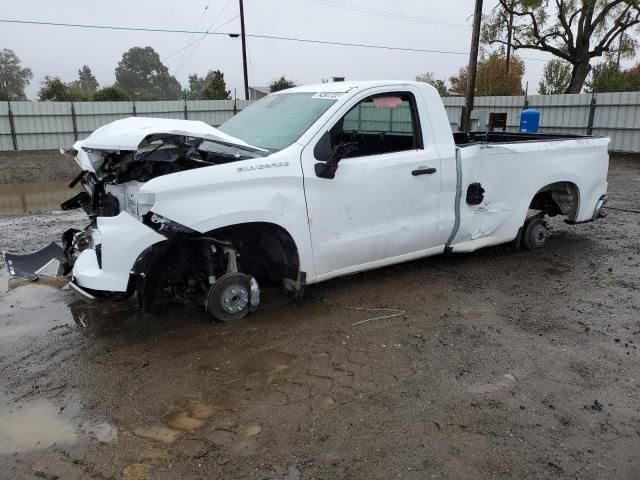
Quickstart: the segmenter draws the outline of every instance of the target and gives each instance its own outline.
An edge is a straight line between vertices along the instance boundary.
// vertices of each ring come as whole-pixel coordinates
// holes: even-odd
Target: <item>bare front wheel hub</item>
[[[218,320],[224,322],[239,320],[248,314],[251,309],[251,277],[247,275],[235,272],[237,273],[229,273],[219,278],[210,288],[207,297],[207,310]]]
[[[249,299],[249,293],[245,287],[236,285],[228,288],[222,293],[222,306],[225,311],[230,314],[235,314],[243,310],[248,305]]]

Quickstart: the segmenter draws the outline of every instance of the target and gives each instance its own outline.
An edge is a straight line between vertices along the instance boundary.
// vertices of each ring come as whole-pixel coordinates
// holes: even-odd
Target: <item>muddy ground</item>
[[[188,306],[167,302],[161,315],[138,317],[131,301],[86,305],[66,291],[35,283],[11,290],[0,299],[0,479],[158,479],[245,478],[260,479],[521,478],[640,479],[640,267],[640,215],[611,209],[607,218],[590,225],[568,226],[555,221],[547,248],[532,252],[500,247],[470,254],[435,257],[309,287],[302,307],[291,306],[278,292],[266,292],[261,310],[236,324],[212,324],[206,315]],[[52,241],[68,226],[83,222],[80,214],[59,214],[0,218],[0,248],[26,251]],[[640,158],[612,159],[610,179],[611,206],[640,210]],[[360,321],[401,312],[394,317]],[[389,308],[392,312],[359,309]]]

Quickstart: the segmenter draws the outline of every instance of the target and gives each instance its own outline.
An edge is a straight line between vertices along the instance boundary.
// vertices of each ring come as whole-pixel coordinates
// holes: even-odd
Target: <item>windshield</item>
[[[219,130],[242,140],[251,145],[273,151],[277,151],[285,148],[293,143],[334,103],[335,99],[320,98],[312,92],[292,93],[268,96],[252,104],[220,126]]]

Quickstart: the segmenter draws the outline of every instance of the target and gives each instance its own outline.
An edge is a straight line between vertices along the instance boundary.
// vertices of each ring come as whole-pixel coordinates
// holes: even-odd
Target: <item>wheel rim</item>
[[[249,293],[247,289],[237,284],[226,289],[222,295],[221,300],[221,304],[224,311],[230,314],[235,314],[244,310],[247,306],[249,302]]]

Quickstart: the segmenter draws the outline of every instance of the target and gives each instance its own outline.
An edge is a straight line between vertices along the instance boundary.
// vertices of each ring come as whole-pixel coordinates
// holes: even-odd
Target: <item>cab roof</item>
[[[377,80],[373,81],[349,81],[328,83],[314,84],[295,87],[277,92],[274,94],[291,93],[306,93],[327,92],[344,93],[356,89],[362,89],[378,87],[397,86],[409,85],[424,86],[426,83],[412,81],[394,80]]]

